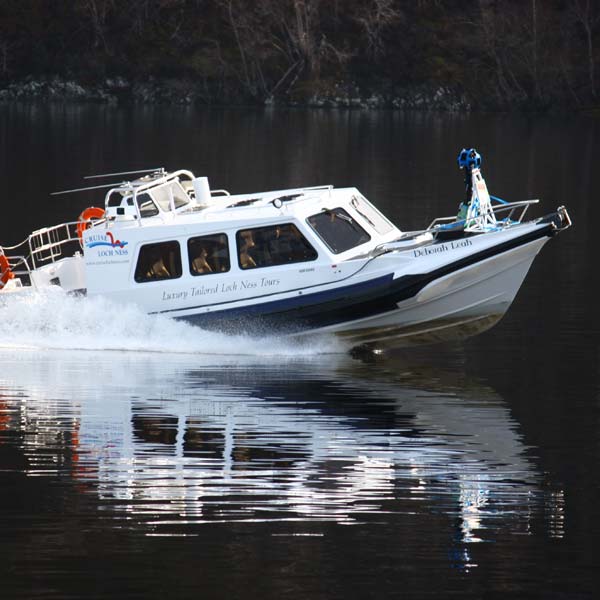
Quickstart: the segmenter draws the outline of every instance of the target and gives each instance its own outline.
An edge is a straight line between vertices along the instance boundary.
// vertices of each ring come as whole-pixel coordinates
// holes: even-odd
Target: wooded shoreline
[[[393,109],[426,110],[449,112],[469,112],[472,108],[466,97],[458,91],[450,88],[432,85],[409,86],[375,90],[361,88],[355,84],[339,84],[326,91],[315,91],[312,95],[296,99],[288,97],[272,97],[261,100],[240,95],[225,101],[217,97],[207,96],[205,89],[197,82],[188,79],[150,78],[145,81],[130,81],[123,78],[109,79],[94,85],[55,77],[28,78],[0,87],[0,101],[47,101],[103,103],[117,105],[135,105],[146,104],[190,106],[246,106],[369,109]]]
[[[448,111],[489,110],[563,111],[595,108],[599,105],[596,74],[598,30],[600,26],[600,0],[481,0],[469,4],[455,0],[254,0],[74,0],[68,3],[37,0],[5,0],[0,7],[0,100],[76,100],[80,101],[222,105],[265,105],[427,109]]]

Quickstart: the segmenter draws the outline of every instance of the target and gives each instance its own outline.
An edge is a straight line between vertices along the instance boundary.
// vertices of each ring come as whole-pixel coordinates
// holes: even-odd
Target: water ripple
[[[371,368],[341,356],[324,366],[320,358],[290,359],[269,367],[252,359],[211,359],[165,353],[121,354],[30,351],[12,363],[11,378],[0,380],[0,414],[5,440],[20,452],[27,477],[50,478],[56,485],[75,486],[77,496],[92,498],[117,521],[125,517],[155,535],[192,533],[196,525],[230,522],[329,522],[355,524],[385,520],[384,515],[410,514],[417,510],[444,513],[457,520],[460,539],[469,543],[485,540],[486,531],[504,527],[523,533],[544,501],[538,473],[528,459],[514,423],[501,398],[490,388],[472,382],[461,391],[436,379],[403,374],[404,385],[379,373],[374,380]]]

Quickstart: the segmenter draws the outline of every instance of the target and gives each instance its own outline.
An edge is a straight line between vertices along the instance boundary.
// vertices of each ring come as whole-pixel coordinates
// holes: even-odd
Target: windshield
[[[189,198],[181,186],[178,182],[171,182],[170,184],[148,190],[149,191],[163,212],[169,212],[171,209],[171,191],[173,195],[175,210],[189,203]]]
[[[331,210],[327,210],[310,217],[306,220],[333,253],[338,254],[367,242],[371,239],[370,235],[342,208],[336,208]]]

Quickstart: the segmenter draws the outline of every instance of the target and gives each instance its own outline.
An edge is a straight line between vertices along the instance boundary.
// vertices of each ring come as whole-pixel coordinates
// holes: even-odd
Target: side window
[[[159,213],[158,209],[150,195],[146,193],[141,193],[136,196],[138,205],[140,212],[141,217],[144,218],[148,217],[155,216]]]
[[[228,240],[226,234],[215,234],[206,236],[190,238],[188,241],[188,252],[190,273],[195,276],[216,273],[225,272],[230,270],[230,261],[228,244]]]
[[[117,207],[121,206],[122,198],[123,200],[123,195],[120,193],[115,191],[111,193],[108,199],[107,206],[110,207]]]
[[[141,247],[136,268],[134,278],[137,283],[173,279],[181,277],[182,273],[181,256],[179,243],[175,241],[165,242],[145,245]]]
[[[242,230],[238,231],[236,235],[239,265],[243,269],[274,266],[291,263],[317,260],[318,254],[294,224],[282,224],[273,226]]]
[[[326,210],[310,217],[306,220],[334,254],[338,254],[367,242],[371,239],[370,235],[342,208],[336,208],[332,210]]]

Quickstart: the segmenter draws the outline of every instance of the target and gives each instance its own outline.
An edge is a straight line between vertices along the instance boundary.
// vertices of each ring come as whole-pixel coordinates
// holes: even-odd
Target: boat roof
[[[209,190],[206,178],[196,178],[191,171],[181,170],[169,173],[162,170],[130,182],[123,182],[111,188],[106,194],[105,201],[108,216],[117,216],[120,227],[158,227],[169,225],[192,223],[215,223],[227,221],[232,227],[239,223],[250,224],[273,220],[280,220],[286,216],[291,219],[303,219],[317,212],[333,209],[346,202],[354,196],[360,196],[361,201],[368,202],[355,187],[339,188],[329,185],[293,188],[231,195],[225,190]],[[167,211],[157,201],[155,204],[159,210],[156,215],[141,217],[137,204],[130,199],[138,197],[145,193],[152,195],[153,190],[179,183],[189,202],[176,208],[172,205]],[[209,197],[198,198],[200,188],[194,183],[205,179]],[[128,204],[130,205],[128,213],[120,219],[114,209]],[[115,194],[119,205],[115,206]]]

